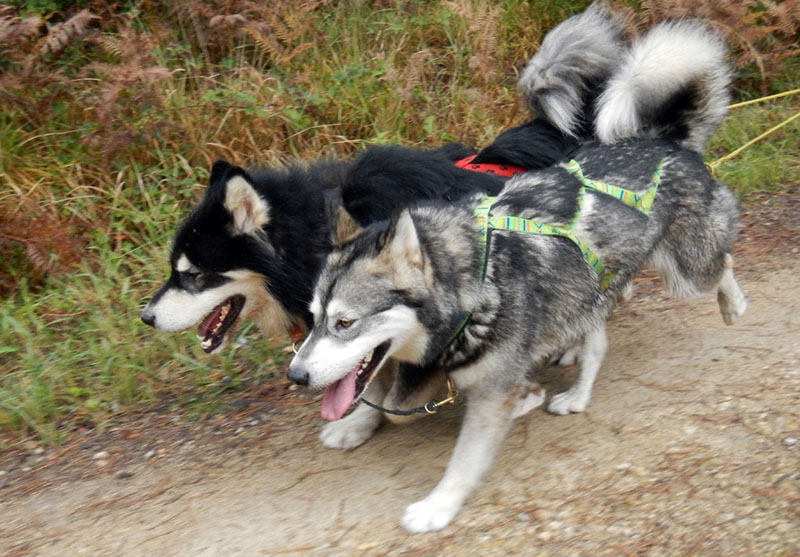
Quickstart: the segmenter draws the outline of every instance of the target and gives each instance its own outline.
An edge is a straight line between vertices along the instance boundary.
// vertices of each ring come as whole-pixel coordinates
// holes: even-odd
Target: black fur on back
[[[398,146],[370,147],[355,159],[341,187],[342,201],[346,210],[363,226],[378,221],[388,219],[399,208],[422,200],[441,199],[452,201],[481,191],[495,196],[501,190],[504,180],[499,177],[456,167],[447,155],[448,151],[438,150],[427,151]]]
[[[504,164],[518,166],[530,170],[545,168],[564,158],[580,146],[581,140],[567,136],[550,123],[542,119],[535,119],[524,124],[507,130],[501,133],[492,144],[480,151],[472,162],[476,164]]]
[[[438,149],[424,150],[398,146],[375,146],[367,149],[351,161],[333,160],[321,161],[305,166],[295,165],[282,169],[244,169],[220,160],[214,164],[206,196],[180,227],[174,244],[173,261],[183,252],[205,273],[218,274],[237,269],[246,269],[264,276],[267,290],[292,318],[311,326],[313,319],[308,308],[317,276],[331,248],[331,203],[341,203],[347,212],[362,226],[389,219],[398,208],[437,198],[450,202],[478,193],[498,194],[507,178],[455,167],[454,162],[476,152],[454,142]],[[532,122],[509,131],[487,150],[487,162],[542,167],[555,163],[574,148],[574,140],[566,138],[549,125]],[[226,184],[233,176],[241,176],[249,182],[269,207],[269,221],[259,236],[231,234],[232,217],[224,205]]]

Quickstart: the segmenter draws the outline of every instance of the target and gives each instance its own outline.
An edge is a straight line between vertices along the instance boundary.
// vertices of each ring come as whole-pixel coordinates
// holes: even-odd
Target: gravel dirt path
[[[317,442],[319,402],[280,379],[246,396],[230,412],[202,424],[184,424],[155,413],[130,417],[106,434],[81,433],[60,449],[16,451],[0,456],[0,553],[15,555],[721,555],[800,556],[800,194],[748,204],[737,252],[736,273],[749,299],[749,310],[737,326],[724,326],[714,297],[677,301],[665,298],[658,280],[646,275],[639,280],[633,301],[618,309],[609,323],[610,348],[586,413],[559,418],[538,407],[514,425],[491,472],[454,522],[440,533],[410,536],[398,526],[404,507],[424,496],[440,478],[454,444],[463,408],[458,405],[408,426],[386,426],[362,447],[348,453],[325,449]],[[577,371],[574,367],[545,369],[540,375],[549,395],[563,390]]]

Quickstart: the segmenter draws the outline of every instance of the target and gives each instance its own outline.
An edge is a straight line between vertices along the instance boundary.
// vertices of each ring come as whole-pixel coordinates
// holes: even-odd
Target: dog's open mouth
[[[340,419],[355,402],[360,398],[373,376],[375,371],[383,360],[391,344],[391,341],[385,341],[368,354],[349,372],[341,379],[326,388],[323,396],[321,412],[322,417],[331,421]]]
[[[204,318],[198,328],[198,335],[201,340],[202,349],[207,353],[211,353],[222,344],[226,334],[237,319],[245,303],[245,296],[238,294],[232,296],[216,307]]]

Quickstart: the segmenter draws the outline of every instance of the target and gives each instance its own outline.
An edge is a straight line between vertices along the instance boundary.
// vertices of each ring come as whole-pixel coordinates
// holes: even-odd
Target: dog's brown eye
[[[355,320],[345,319],[339,319],[337,323],[337,327],[340,328],[344,329],[348,328],[353,324]]]

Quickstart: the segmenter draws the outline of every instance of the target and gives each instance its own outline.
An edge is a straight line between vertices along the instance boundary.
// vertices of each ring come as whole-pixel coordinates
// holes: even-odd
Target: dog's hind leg
[[[551,364],[557,363],[560,366],[570,366],[576,364],[581,361],[581,356],[584,346],[584,342],[578,342],[559,355],[554,356],[550,361]],[[632,282],[628,282],[620,292],[617,301],[618,304],[627,303],[632,299],[634,291],[634,287]]]
[[[734,277],[733,272],[733,257],[729,254],[725,254],[725,267],[717,291],[717,299],[723,319],[726,325],[733,325],[745,312],[747,304],[744,294]]]
[[[567,349],[561,354],[555,357],[551,361],[551,363],[556,363],[560,366],[564,367],[573,365],[579,362],[580,356],[583,346],[582,342],[579,342]]]
[[[463,503],[476,487],[483,475],[489,468],[512,422],[512,414],[515,408],[519,393],[515,388],[510,391],[484,393],[477,387],[471,390],[475,396],[469,399],[462,427],[455,448],[443,477],[427,497],[408,506],[402,519],[402,525],[408,532],[419,533],[440,530],[450,523],[460,509]]]
[[[744,314],[747,304],[745,296],[734,277],[733,270],[733,257],[728,253],[717,251],[707,257],[704,253],[696,252],[692,258],[688,253],[679,254],[684,265],[678,266],[676,252],[665,249],[658,249],[651,260],[665,280],[668,290],[674,295],[685,297],[716,291],[721,314],[726,325],[731,325]],[[693,265],[688,268],[689,260]],[[677,248],[682,248],[678,243]]]
[[[574,412],[581,412],[585,410],[590,399],[593,385],[598,371],[602,363],[607,347],[607,339],[604,324],[601,327],[587,334],[581,352],[581,366],[580,373],[576,381],[567,391],[554,396],[548,406],[548,410],[554,414],[565,415]]]
[[[320,433],[320,440],[324,447],[336,449],[352,449],[359,446],[369,439],[383,422],[383,413],[364,404],[359,404],[349,415],[339,420],[325,424]],[[376,377],[369,386],[365,394],[369,399],[379,401],[383,400],[393,376],[386,367],[395,364],[390,359],[378,373]]]
[[[617,302],[621,304],[630,302],[633,297],[634,291],[634,285],[632,281],[626,284],[623,288],[619,295]]]
[[[512,420],[524,415],[543,404],[545,400],[545,390],[537,383],[531,383],[526,387],[522,389],[521,396],[517,400],[512,411]]]

